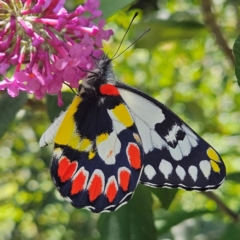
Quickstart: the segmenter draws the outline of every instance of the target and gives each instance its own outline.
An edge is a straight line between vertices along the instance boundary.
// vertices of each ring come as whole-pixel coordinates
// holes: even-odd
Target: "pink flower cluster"
[[[92,69],[94,63],[93,58],[99,58],[102,53],[102,40],[108,40],[113,33],[113,30],[103,30],[105,23],[103,19],[96,21],[102,14],[99,8],[99,0],[89,0],[83,5],[78,6],[75,11],[70,13],[63,7],[65,0],[6,0],[4,1],[0,0],[0,80],[0,90],[7,90],[10,96],[15,97],[19,94],[19,90],[34,94],[37,99],[42,99],[47,94],[58,94],[58,104],[62,105],[61,94],[61,89],[64,82],[76,89],[79,85],[79,80],[86,76],[86,72]],[[9,76],[10,71],[13,66],[13,73]]]

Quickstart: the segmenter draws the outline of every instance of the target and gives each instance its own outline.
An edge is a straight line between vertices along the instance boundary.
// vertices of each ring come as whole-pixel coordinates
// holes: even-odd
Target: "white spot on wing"
[[[171,129],[168,133],[169,134],[165,136],[167,142],[169,142],[173,143],[177,141],[176,136],[179,130],[181,130],[181,128],[176,124],[174,124]]]
[[[141,137],[143,149],[145,153],[149,153],[148,152],[153,150],[154,147],[152,143],[150,130],[149,128],[139,117],[135,116],[134,118],[135,122],[136,125],[140,136]]]
[[[160,149],[160,150],[167,146],[166,142],[161,138],[155,130],[151,130],[151,139],[154,147]]]
[[[196,147],[198,144],[198,138],[187,126],[183,125],[182,124],[181,128],[185,131],[186,135],[183,140],[179,140],[177,143],[177,146],[174,148],[167,146],[168,149],[172,157],[177,161],[182,160],[182,159],[190,154],[193,147]],[[177,133],[177,131],[179,128],[179,126],[174,126],[166,137],[167,137],[167,141],[174,141],[174,133]]]
[[[64,118],[66,114],[66,112],[63,112],[59,117],[55,119],[55,120],[50,126],[44,133],[41,137],[39,142],[39,146],[42,147],[43,147],[49,144],[53,143],[55,136]]]
[[[108,165],[115,164],[116,160],[116,155],[120,152],[121,144],[115,131],[112,131],[111,133],[106,140],[103,141],[98,144],[97,145],[97,150],[99,155],[104,162]]]
[[[133,113],[146,122],[151,129],[154,129],[155,125],[164,121],[165,117],[161,109],[153,103],[147,100],[141,96],[135,93],[131,92],[129,95],[129,91],[124,89],[118,89],[122,97],[126,103]]]
[[[118,134],[122,131],[126,129],[126,128],[123,124],[116,120],[113,120],[112,122],[113,124],[113,128],[116,132]]]
[[[192,147],[189,141],[187,136],[185,136],[185,137],[182,141],[178,141],[178,144],[181,150],[182,156],[188,156],[190,154]]]
[[[190,154],[192,147],[194,147],[197,145],[197,141],[191,137],[190,137],[187,135],[186,135],[183,140],[179,140],[177,146],[174,148],[168,146],[168,148],[172,157],[177,161],[182,160],[182,159]],[[194,146],[193,145],[194,143]]]
[[[193,133],[194,132],[190,130],[186,125],[183,125],[181,126],[183,130],[184,130],[187,135],[189,141],[192,147],[196,147],[198,143],[197,143],[199,138]]]
[[[154,168],[150,165],[146,165],[144,169],[144,172],[148,179],[150,180],[154,179],[153,178],[156,174],[156,172]]]
[[[168,145],[168,150],[169,150],[171,155],[173,159],[177,161],[182,160],[183,156],[183,155],[179,146],[179,144],[174,148],[173,148],[169,146]]]
[[[202,160],[199,164],[199,166],[204,176],[208,179],[210,175],[211,171],[211,166],[209,161],[207,160]]]
[[[183,181],[184,177],[185,179],[186,173],[185,171],[184,168],[179,165],[178,165],[176,169],[176,172],[180,179]]]
[[[190,175],[195,182],[197,179],[198,170],[196,166],[190,166],[188,170],[189,175]]]
[[[168,179],[170,174],[171,174],[173,169],[172,164],[168,161],[167,161],[164,159],[162,159],[159,165],[159,169],[163,174],[166,179]]]
[[[53,157],[57,159],[60,159],[62,157],[63,151],[61,148],[55,148],[53,152]]]

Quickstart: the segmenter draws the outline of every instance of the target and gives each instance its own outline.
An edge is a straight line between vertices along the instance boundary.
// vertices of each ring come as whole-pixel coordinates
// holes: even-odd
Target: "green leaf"
[[[159,220],[161,219],[161,225],[158,229],[158,234],[160,235],[164,234],[169,231],[172,227],[177,225],[183,221],[208,213],[214,213],[211,211],[207,210],[203,209],[205,210],[198,210],[189,212],[181,211],[175,212],[171,212],[167,211],[167,212],[161,214],[161,218]]]
[[[143,186],[139,185],[134,195],[134,196],[130,202],[116,211],[111,213],[103,213],[100,217],[98,224],[98,228],[101,235],[101,239],[108,240],[147,240],[156,240],[156,230],[154,225],[153,214],[151,207],[152,203],[151,193],[149,189]]]
[[[240,224],[238,223],[230,223],[227,227],[224,234],[223,233],[222,237],[219,238],[220,240],[239,239],[240,233]]]
[[[235,60],[235,74],[237,78],[239,87],[240,85],[240,35],[236,40],[233,46],[233,51],[235,58],[236,62]]]
[[[233,181],[239,183],[240,183],[240,172],[235,172],[227,174],[226,179],[227,180]]]
[[[62,96],[64,103],[64,105],[60,107],[57,104],[57,96],[55,95],[47,95],[47,112],[50,119],[53,122],[56,117],[58,117],[61,111],[65,111],[68,106],[69,106],[72,101],[74,97],[74,94],[71,92],[64,92],[63,91]]]
[[[100,10],[102,10],[103,14],[103,18],[106,19],[113,15],[114,14],[118,11],[128,6],[132,3],[136,1],[134,0],[128,0],[114,1],[114,5],[112,0],[101,0],[100,6]]]
[[[174,40],[179,39],[187,39],[199,37],[203,35],[206,35],[207,31],[204,25],[200,23],[191,21],[182,21],[182,22],[171,20],[152,19],[144,22],[137,23],[139,24],[134,25],[134,39],[146,30],[146,29],[150,28],[150,31],[146,34],[140,39],[136,43],[136,47],[143,48],[141,47],[150,49],[162,41]]]
[[[5,132],[12,121],[14,120],[17,113],[23,106],[26,103],[27,99],[27,94],[25,93],[20,93],[18,97],[14,98],[10,97],[7,93],[3,93],[0,99],[0,137],[2,137]]]
[[[176,194],[178,191],[178,189],[174,189],[160,188],[152,188],[151,190],[153,194],[157,196],[160,202],[161,202],[162,208],[167,209],[168,209],[170,205],[174,199]]]

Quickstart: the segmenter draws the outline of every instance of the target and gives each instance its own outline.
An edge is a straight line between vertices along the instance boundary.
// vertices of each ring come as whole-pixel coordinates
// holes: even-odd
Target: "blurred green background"
[[[28,239],[55,240],[75,239],[88,240],[154,240],[159,239],[170,240],[240,240],[240,225],[238,219],[240,204],[240,91],[234,71],[234,60],[231,49],[239,34],[240,18],[240,0],[230,0],[201,1],[193,0],[160,0],[120,1],[102,0],[101,9],[108,21],[107,28],[112,28],[115,34],[109,42],[104,44],[104,49],[111,57],[115,52],[136,10],[139,14],[122,45],[122,51],[126,48],[150,26],[151,31],[139,40],[136,44],[113,61],[114,70],[117,78],[147,93],[165,104],[185,121],[220,153],[226,164],[228,175],[224,184],[213,193],[188,192],[183,190],[153,189],[143,186],[138,187],[132,200],[119,210],[113,213],[93,214],[86,210],[75,209],[59,195],[50,178],[49,169],[51,158],[52,146],[39,149],[38,140],[60,110],[55,96],[48,96],[42,102],[22,93],[15,100],[0,92],[0,240],[24,240]],[[64,92],[65,106],[67,106],[73,97],[72,92]],[[68,0],[66,7],[73,10],[81,2]]]

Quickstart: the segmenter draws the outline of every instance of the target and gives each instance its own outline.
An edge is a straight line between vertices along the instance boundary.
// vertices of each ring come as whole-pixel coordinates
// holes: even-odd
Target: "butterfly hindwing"
[[[130,110],[142,141],[144,156],[143,160],[144,168],[140,179],[140,183],[154,187],[178,187],[190,190],[205,190],[217,188],[223,181],[226,173],[225,166],[218,153],[206,142],[200,137],[178,117],[163,105],[154,99],[137,90],[126,85],[120,82],[115,82],[122,97]]]
[[[130,199],[138,183],[142,167],[142,160],[143,152],[139,143],[140,139],[139,135],[129,110],[120,96],[110,95],[114,92],[106,92],[102,90],[102,97],[97,97],[88,95],[86,98],[76,97],[75,98],[67,111],[54,139],[54,150],[51,168],[51,175],[61,195],[71,202],[73,206],[80,208],[85,207],[94,212],[107,211],[111,211],[124,204]],[[112,84],[112,90],[117,90]],[[105,90],[110,87],[106,85]]]

